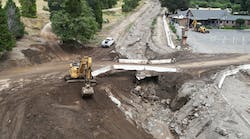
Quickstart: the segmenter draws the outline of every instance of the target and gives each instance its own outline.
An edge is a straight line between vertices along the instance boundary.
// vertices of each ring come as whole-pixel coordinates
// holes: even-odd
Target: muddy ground
[[[95,88],[95,94],[92,99],[88,99],[82,100],[80,94],[82,83],[68,84],[63,81],[61,73],[54,73],[47,75],[35,76],[28,78],[18,80],[14,82],[10,82],[8,88],[1,90],[0,95],[1,100],[0,103],[1,107],[0,110],[1,128],[0,132],[1,138],[71,138],[104,138],[108,139],[113,138],[113,139],[122,138],[126,139],[129,138],[153,138],[141,129],[128,122],[123,114],[109,99],[104,90],[107,84],[110,84],[108,78],[105,78],[98,80],[98,84]],[[114,76],[112,79],[112,84],[121,90],[126,90],[133,83],[131,79],[127,78],[122,78]],[[128,86],[124,86],[124,83],[128,83]]]

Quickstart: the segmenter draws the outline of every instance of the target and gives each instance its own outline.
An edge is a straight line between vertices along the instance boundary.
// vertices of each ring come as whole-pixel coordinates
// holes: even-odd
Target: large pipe
[[[171,58],[173,59],[168,59],[154,60],[147,60],[133,59],[119,59],[118,61],[119,63],[130,64],[170,64],[175,62],[175,58]]]
[[[101,68],[92,72],[92,76],[95,77],[104,73],[114,70],[119,70],[136,71],[146,71],[163,72],[178,72],[180,71],[176,68],[168,68],[155,66],[141,65],[112,65],[114,66],[109,66]]]

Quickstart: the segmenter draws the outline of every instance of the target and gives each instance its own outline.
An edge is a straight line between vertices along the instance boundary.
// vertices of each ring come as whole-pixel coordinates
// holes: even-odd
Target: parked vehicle
[[[115,44],[115,42],[113,38],[109,37],[106,38],[106,39],[102,41],[101,46],[104,48],[108,48]]]

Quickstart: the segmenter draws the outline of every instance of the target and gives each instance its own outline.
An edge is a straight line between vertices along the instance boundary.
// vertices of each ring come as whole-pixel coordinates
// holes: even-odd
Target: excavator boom
[[[94,82],[92,74],[92,58],[87,56],[85,56],[81,58],[80,62],[75,62],[70,64],[70,66],[69,75],[65,76],[65,81],[67,81],[69,83],[79,82],[83,82],[84,83],[84,87],[83,85],[81,92],[82,97],[88,97],[93,95],[94,94],[94,90],[92,86],[90,85]]]
[[[91,74],[92,70],[92,58],[90,57],[86,57],[85,59],[87,62],[85,66],[86,66],[84,73],[85,71],[85,85],[86,86],[82,87],[82,97],[88,96],[92,96],[94,94],[94,90],[92,86],[91,88],[91,81],[93,77],[92,76],[92,72]]]

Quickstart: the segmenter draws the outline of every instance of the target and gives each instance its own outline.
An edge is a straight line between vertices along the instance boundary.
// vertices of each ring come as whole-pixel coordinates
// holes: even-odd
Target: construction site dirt
[[[113,25],[112,29],[104,29],[99,34],[113,37],[118,42],[110,48],[102,48],[93,44],[75,47],[68,44],[62,44],[54,37],[49,37],[51,32],[45,32],[40,36],[27,36],[17,42],[17,46],[0,61],[0,139],[76,139],[80,138],[93,139],[167,139],[216,138],[239,138],[246,139],[250,138],[249,130],[250,110],[250,99],[249,90],[250,72],[249,67],[250,55],[237,53],[225,54],[216,54],[194,53],[190,50],[177,50],[167,47],[162,24],[162,11],[158,0],[144,0],[137,9]],[[176,72],[158,72],[151,70],[144,71],[139,69],[130,71],[113,69],[94,77],[97,82],[94,88],[95,92],[93,97],[82,99],[80,91],[84,83],[68,83],[63,79],[68,73],[70,62],[79,60],[83,56],[91,56],[93,60],[93,71],[110,66],[123,65],[117,61],[122,58],[127,59],[157,60],[164,59],[175,59],[172,63],[154,65],[146,63],[140,66],[148,66],[152,69],[163,68],[176,69]],[[157,22],[153,28],[152,24],[153,20]],[[139,64],[122,64],[134,66]],[[137,78],[142,74],[144,78]]]

